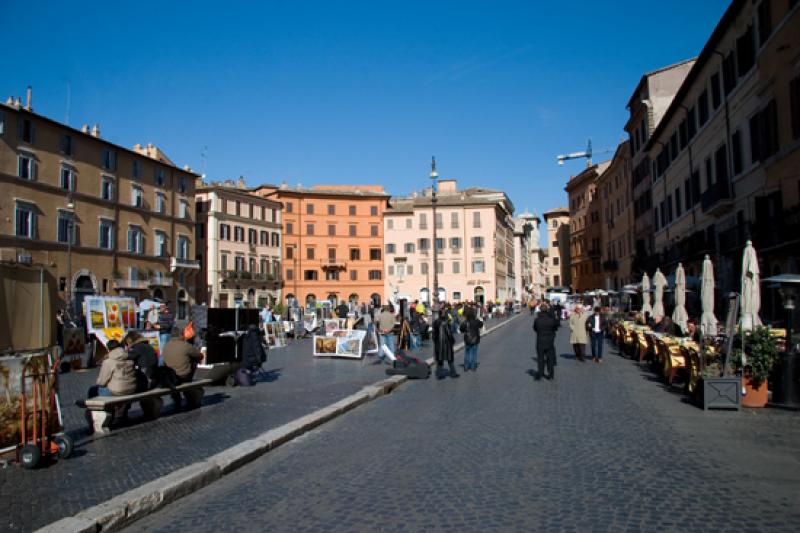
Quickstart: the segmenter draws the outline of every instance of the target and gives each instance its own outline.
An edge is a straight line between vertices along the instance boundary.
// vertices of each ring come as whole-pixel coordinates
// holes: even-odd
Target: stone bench
[[[172,395],[172,390],[168,388],[156,388],[144,392],[121,396],[98,396],[85,400],[87,411],[87,419],[91,419],[95,435],[105,435],[110,433],[114,410],[118,407],[127,403],[139,402],[146,418],[151,420],[159,418],[163,403],[163,396]],[[211,379],[201,379],[178,385],[175,390],[183,395],[186,399],[189,408],[198,408],[201,404],[204,392],[203,387],[212,383]]]

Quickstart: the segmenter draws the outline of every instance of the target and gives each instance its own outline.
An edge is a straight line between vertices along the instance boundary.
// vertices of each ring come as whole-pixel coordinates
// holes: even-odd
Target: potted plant
[[[749,407],[764,407],[768,400],[768,379],[773,367],[778,359],[778,350],[777,341],[770,333],[770,327],[759,326],[752,331],[738,333],[734,343],[731,361],[734,371],[742,373],[743,394],[742,405]]]

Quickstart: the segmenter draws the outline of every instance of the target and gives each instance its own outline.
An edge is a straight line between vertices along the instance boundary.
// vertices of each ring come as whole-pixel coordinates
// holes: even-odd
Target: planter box
[[[741,389],[742,383],[740,377],[717,377],[703,379],[703,406],[704,410],[713,409],[732,409],[739,410],[741,406]]]

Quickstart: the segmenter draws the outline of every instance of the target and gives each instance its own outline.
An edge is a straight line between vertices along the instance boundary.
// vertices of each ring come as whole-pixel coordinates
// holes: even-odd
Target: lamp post
[[[291,244],[293,264],[293,287],[294,301],[298,303],[297,286],[297,279],[298,275],[297,266],[297,260],[298,248],[296,243]]]
[[[785,352],[780,359],[780,363],[773,376],[775,385],[771,404],[788,407],[796,409],[800,408],[800,387],[797,382],[800,378],[800,354],[795,349],[795,345],[792,340],[793,312],[795,308],[800,288],[800,275],[794,274],[784,274],[765,278],[762,282],[772,282],[778,284],[778,289],[786,315],[786,337]]]
[[[72,319],[73,311],[74,313],[72,298],[72,262],[71,258],[74,227],[75,202],[71,194],[67,198],[67,203],[66,208],[69,214],[67,218],[67,274],[65,290],[65,297],[69,319]]]
[[[435,316],[439,310],[438,287],[438,259],[437,236],[437,222],[436,213],[437,199],[436,194],[438,174],[436,170],[435,156],[432,157],[430,178],[432,182],[432,192],[433,234],[433,285],[433,300],[432,307]]]

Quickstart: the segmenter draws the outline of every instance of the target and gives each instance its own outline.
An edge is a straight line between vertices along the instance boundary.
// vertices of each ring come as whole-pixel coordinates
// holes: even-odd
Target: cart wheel
[[[225,384],[230,387],[234,387],[236,384],[235,376],[233,375],[229,375],[226,379]]]
[[[71,455],[74,448],[74,441],[69,435],[65,434],[58,434],[53,437],[53,440],[56,445],[58,449],[57,454],[59,458],[67,458]]]
[[[32,444],[27,444],[22,447],[19,455],[22,466],[26,469],[35,469],[39,464],[41,460],[41,452],[39,448]]]

